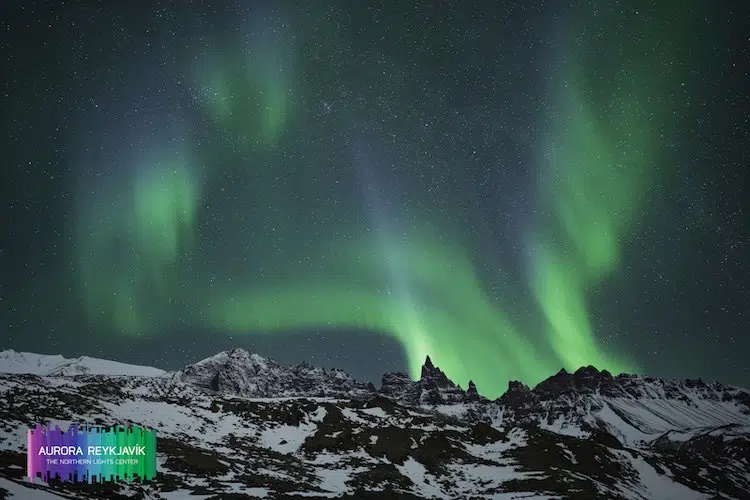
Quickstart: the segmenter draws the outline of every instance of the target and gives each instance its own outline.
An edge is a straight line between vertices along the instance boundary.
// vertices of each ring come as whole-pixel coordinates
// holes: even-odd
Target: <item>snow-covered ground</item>
[[[704,494],[691,489],[659,473],[641,457],[636,457],[626,452],[616,452],[623,458],[629,460],[639,475],[640,482],[628,493],[633,500],[649,500],[653,499],[664,500],[704,500],[713,497],[710,495]]]
[[[4,478],[0,478],[0,488],[7,490],[8,494],[12,499],[23,500],[57,500],[67,498],[66,496],[58,495],[46,490],[29,488],[28,486],[14,482]]]

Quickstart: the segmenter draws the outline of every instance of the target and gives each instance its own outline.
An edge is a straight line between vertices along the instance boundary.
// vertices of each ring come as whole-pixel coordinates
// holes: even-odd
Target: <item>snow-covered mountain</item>
[[[0,351],[0,373],[25,374],[32,374],[42,376],[73,376],[87,374],[91,375],[154,376],[162,376],[166,374],[164,370],[145,366],[133,365],[107,360],[83,356],[73,359],[69,359],[59,355],[47,355],[9,350]]]
[[[220,353],[188,366],[174,374],[174,379],[207,389],[243,397],[348,397],[365,396],[373,393],[375,389],[372,384],[363,384],[356,381],[343,371],[335,369],[327,370],[305,363],[291,367],[286,367],[256,354],[251,354],[242,349],[234,349],[230,351]]]
[[[0,377],[0,490],[24,499],[32,494],[63,495],[69,498],[204,498],[367,498],[400,499],[546,498],[669,499],[750,498],[750,393],[742,389],[698,381],[670,381],[634,375],[614,376],[587,366],[572,374],[562,371],[532,388],[514,381],[497,401],[481,397],[473,383],[465,390],[453,383],[428,357],[417,382],[398,372],[384,375],[381,389],[355,381],[344,372],[303,365],[288,367],[238,349],[223,352],[165,376],[55,375],[34,375],[29,367]],[[157,428],[158,478],[143,485],[40,484],[32,488],[21,479],[25,472],[25,429],[42,422],[135,423]],[[30,364],[38,366],[37,358],[29,355]]]
[[[504,417],[514,422],[532,422],[558,433],[588,434],[596,429],[610,432],[627,446],[651,441],[663,434],[678,429],[695,429],[719,427],[725,425],[750,423],[750,394],[745,390],[716,383],[707,384],[700,380],[673,381],[650,377],[624,374],[615,376],[588,365],[571,374],[563,370],[531,389],[517,382],[511,382],[508,391],[498,399],[498,403],[507,410]]]

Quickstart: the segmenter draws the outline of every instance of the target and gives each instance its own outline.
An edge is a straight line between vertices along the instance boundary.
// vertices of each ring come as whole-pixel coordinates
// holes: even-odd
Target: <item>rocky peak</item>
[[[373,393],[374,386],[357,382],[341,370],[328,370],[305,363],[290,367],[283,366],[274,361],[240,348],[236,348],[210,357],[188,366],[176,373],[176,377],[191,384],[218,392],[245,397],[294,397],[298,396],[319,397],[353,397]]]
[[[421,370],[421,377],[420,381],[424,381],[425,385],[437,385],[438,387],[455,388],[456,384],[448,378],[444,372],[439,368],[435,366],[429,356],[427,356]]]
[[[579,388],[593,389],[600,385],[603,380],[606,376],[594,367],[590,365],[585,367],[582,367],[575,371],[573,375],[573,382],[575,387],[581,389]]]
[[[508,390],[496,400],[501,404],[513,407],[519,408],[527,405],[536,399],[530,388],[521,382],[519,381],[510,381],[508,384]]]
[[[600,371],[592,365],[587,366],[578,368],[574,373],[574,375],[581,376],[588,376],[593,377],[599,375]]]
[[[508,392],[517,393],[526,393],[530,392],[530,388],[526,385],[519,381],[509,381],[508,386]]]
[[[552,396],[573,391],[573,376],[563,368],[552,376],[539,383],[533,390],[533,392],[541,396]]]
[[[605,370],[600,371],[593,366],[589,365],[578,369],[572,374],[563,369],[553,376],[539,383],[532,391],[539,398],[545,400],[553,399],[562,395],[577,393],[591,393],[599,391],[604,395],[615,396],[622,393],[622,386],[626,379],[621,376],[613,377],[611,373]]]
[[[466,393],[468,400],[473,401],[479,401],[477,400],[481,399],[475,384],[471,379],[468,384],[468,388]]]
[[[568,372],[563,368],[558,373],[539,383],[533,390],[534,393],[545,399],[559,395],[575,392],[586,392],[595,391],[599,389],[603,391],[611,391],[615,389],[616,383],[615,378],[606,370],[600,371],[593,366],[589,365],[578,369],[572,374]]]
[[[427,355],[424,364],[422,365],[421,372],[421,379],[430,378],[434,378],[439,377],[442,375],[444,376],[443,371],[435,367],[429,355]]]
[[[484,399],[478,392],[475,384],[470,380],[467,392],[451,380],[447,376],[439,367],[436,366],[428,355],[421,369],[420,381],[412,381],[406,373],[398,372],[384,374],[382,381],[382,386],[379,392],[383,395],[408,405],[424,405],[431,406],[443,404],[455,404],[474,401],[480,401]]]
[[[299,371],[312,371],[316,369],[316,367],[310,363],[306,361],[303,361],[303,362],[295,366],[294,368]]]
[[[687,379],[685,382],[685,386],[689,388],[704,388],[707,386],[703,380],[699,378],[697,379]]]
[[[738,401],[742,393],[714,383],[708,384],[700,380],[688,380],[682,381],[662,379],[657,377],[626,374],[614,376],[606,370],[600,370],[590,365],[579,368],[572,374],[563,369],[539,383],[531,390],[519,382],[510,382],[506,393],[501,396],[497,401],[514,406],[527,406],[535,401],[554,401],[566,396],[575,396],[600,395],[606,397],[647,398],[659,398],[685,401],[696,398],[715,400],[720,399],[726,400],[731,399]]]

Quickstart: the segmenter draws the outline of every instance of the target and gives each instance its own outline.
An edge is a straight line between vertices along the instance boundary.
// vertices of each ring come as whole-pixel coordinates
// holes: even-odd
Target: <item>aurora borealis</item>
[[[747,69],[747,48],[740,49],[742,14],[694,2],[620,5],[616,2],[474,4],[306,2],[224,3],[210,5],[60,7],[42,15],[30,7],[8,7],[3,38],[13,76],[6,83],[3,123],[10,166],[4,186],[11,221],[4,232],[2,311],[8,317],[7,346],[20,350],[85,353],[171,368],[235,345],[287,362],[309,361],[376,381],[383,371],[401,369],[416,377],[426,355],[463,387],[471,378],[485,395],[498,396],[512,378],[533,384],[561,369],[591,364],[603,369],[681,377],[702,376],[747,385],[750,375],[738,352],[748,351],[748,280],[743,158],[747,146],[746,97],[738,89]],[[40,44],[22,43],[19,25],[33,24]]]

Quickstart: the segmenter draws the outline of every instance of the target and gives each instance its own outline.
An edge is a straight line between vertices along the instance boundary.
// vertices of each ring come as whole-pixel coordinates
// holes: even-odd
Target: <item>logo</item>
[[[56,477],[63,481],[98,483],[119,480],[131,480],[137,477],[142,481],[154,479],[156,472],[156,434],[154,430],[137,426],[116,426],[108,427],[71,425],[67,431],[62,431],[58,425],[54,428],[39,425],[28,431],[27,438],[28,446],[27,479],[32,482],[38,477],[47,482]]]

